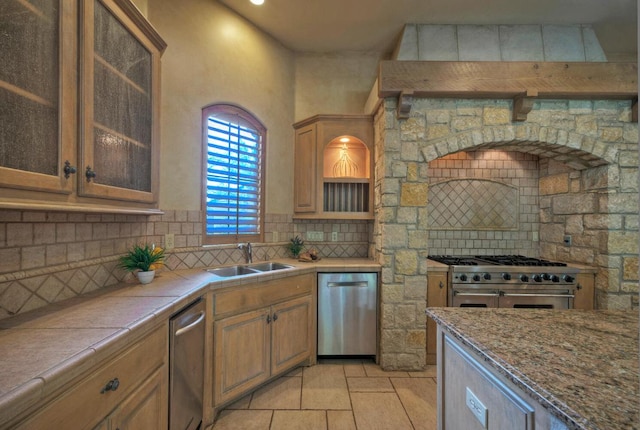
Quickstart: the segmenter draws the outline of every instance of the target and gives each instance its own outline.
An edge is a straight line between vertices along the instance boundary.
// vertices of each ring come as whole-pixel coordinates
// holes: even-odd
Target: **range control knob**
[[[546,273],[542,275],[543,279],[545,280],[549,280],[551,279],[551,275],[548,273]]]
[[[573,276],[569,275],[564,275],[562,279],[566,282],[571,283],[575,281],[575,278]]]
[[[538,282],[542,282],[542,276],[538,274],[536,274],[532,276],[533,281]]]
[[[473,281],[477,282],[481,280],[479,279],[481,279],[479,274],[475,274],[474,276],[473,274]]]
[[[484,279],[487,280],[491,280],[491,274],[489,273],[485,273],[483,276]]]
[[[527,275],[523,274],[519,276],[519,278],[521,282],[527,282],[529,281],[529,277]]]
[[[467,281],[468,279],[467,275],[466,274],[462,274],[459,276],[459,280],[463,282]]]
[[[507,273],[503,273],[502,275],[502,279],[505,280],[511,280],[511,274]]]
[[[551,277],[551,281],[555,283],[559,282],[560,280],[560,279],[558,275],[552,275]]]

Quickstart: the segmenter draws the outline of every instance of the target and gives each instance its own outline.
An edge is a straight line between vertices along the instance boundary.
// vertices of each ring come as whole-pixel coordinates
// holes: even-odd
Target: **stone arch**
[[[424,160],[428,162],[459,151],[489,149],[499,149],[509,151],[525,152],[554,159],[568,165],[577,170],[581,170],[616,163],[619,155],[619,147],[596,139],[592,136],[551,126],[541,126],[537,124],[505,124],[472,129],[425,141],[420,150]]]

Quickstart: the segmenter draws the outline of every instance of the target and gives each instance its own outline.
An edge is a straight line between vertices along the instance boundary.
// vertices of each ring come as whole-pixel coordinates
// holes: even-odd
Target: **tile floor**
[[[317,366],[299,368],[281,377],[231,405],[221,412],[215,424],[207,430],[287,430],[291,429],[310,430],[436,430],[436,366],[430,366],[423,372],[382,371],[375,363],[361,360],[321,360]]]

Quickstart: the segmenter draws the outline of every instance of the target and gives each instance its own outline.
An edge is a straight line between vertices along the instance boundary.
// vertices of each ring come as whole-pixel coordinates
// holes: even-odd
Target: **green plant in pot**
[[[294,238],[290,239],[290,243],[286,246],[294,258],[298,258],[304,246],[304,242],[297,234]]]
[[[139,280],[143,285],[151,282],[155,275],[155,270],[163,266],[164,250],[160,247],[153,245],[143,244],[145,245],[134,245],[124,256],[120,257],[118,266],[123,269],[130,272],[135,272]]]

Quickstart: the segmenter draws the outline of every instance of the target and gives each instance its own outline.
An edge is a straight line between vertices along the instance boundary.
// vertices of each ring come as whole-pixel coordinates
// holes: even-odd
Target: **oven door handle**
[[[571,294],[554,294],[532,293],[509,293],[501,292],[501,296],[506,297],[541,297],[564,298],[575,298],[575,295]]]
[[[501,295],[498,293],[467,293],[455,291],[453,291],[453,295],[456,296],[465,296],[486,297],[498,297]]]

